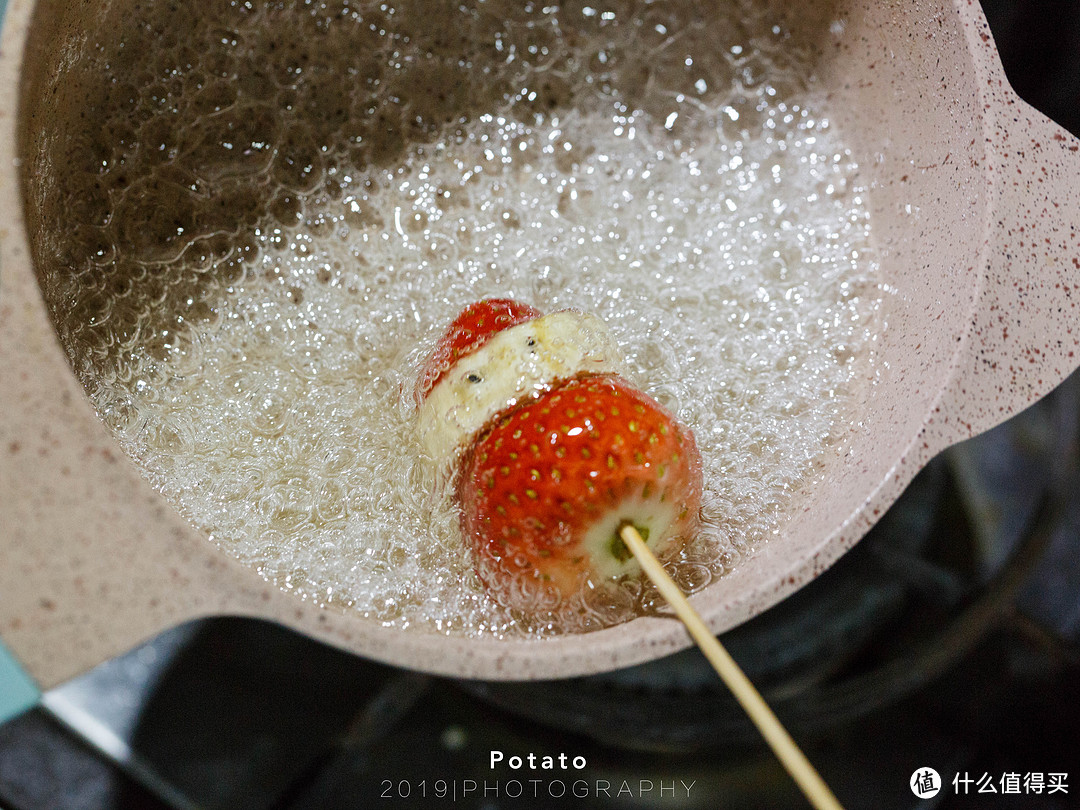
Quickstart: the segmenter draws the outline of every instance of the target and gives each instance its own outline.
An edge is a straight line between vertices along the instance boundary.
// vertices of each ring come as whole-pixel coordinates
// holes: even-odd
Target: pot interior
[[[698,168],[728,172],[780,120],[769,156],[800,149],[803,163],[742,176],[748,196],[774,181],[784,190],[771,207],[775,234],[783,233],[787,208],[809,217],[846,192],[861,205],[833,238],[864,254],[850,284],[816,261],[828,238],[798,257],[762,253],[760,264],[697,268],[704,289],[725,272],[752,281],[754,274],[795,275],[812,291],[815,274],[837,287],[822,312],[836,322],[813,349],[791,351],[800,367],[827,353],[845,389],[833,401],[816,390],[800,405],[755,401],[751,362],[758,352],[729,338],[713,361],[744,374],[735,383],[685,360],[677,332],[687,322],[702,341],[752,303],[635,271],[637,252],[665,245],[663,234],[713,221],[729,187],[711,186],[695,204],[692,160],[681,163],[689,203],[650,244],[612,231],[595,255],[626,263],[615,283],[579,249],[584,307],[602,310],[620,338],[655,348],[628,350],[649,391],[684,414],[721,414],[696,427],[703,447],[739,441],[715,462],[709,518],[720,540],[684,565],[683,585],[703,589],[702,608],[745,618],[828,563],[871,523],[843,526],[890,479],[902,487],[917,470],[895,470],[933,408],[978,289],[973,247],[984,243],[979,98],[960,20],[950,8],[738,3],[705,12],[701,3],[579,5],[550,13],[515,3],[479,3],[462,29],[459,5],[381,7],[245,11],[223,3],[171,10],[144,3],[71,4],[47,0],[37,5],[26,51],[19,132],[27,229],[40,285],[62,345],[100,415],[128,451],[149,435],[156,454],[139,462],[144,474],[198,528],[274,583],[307,599],[355,607],[356,598],[304,568],[334,567],[347,531],[325,536],[286,566],[274,562],[297,526],[359,513],[375,537],[393,531],[402,513],[391,499],[358,502],[347,472],[367,456],[344,427],[320,445],[309,426],[357,391],[375,413],[409,414],[408,376],[452,312],[476,296],[514,294],[551,309],[576,303],[562,284],[575,275],[542,258],[547,232],[529,219],[545,183],[562,184],[543,214],[583,224],[560,231],[564,244],[590,238],[596,210],[653,211],[646,202],[605,198],[585,173],[609,171],[599,157],[612,143],[664,145],[655,184],[679,187],[662,162],[698,149]],[[280,484],[262,505],[277,523],[261,525],[262,547],[239,549],[231,538],[240,489],[178,469],[210,439],[158,401],[171,396],[195,410],[205,387],[249,411],[238,447],[255,459],[277,454]],[[430,492],[435,480],[410,465],[366,468],[367,483],[388,476],[397,489]],[[222,356],[209,345],[227,324],[254,318],[262,306],[286,314],[257,326]],[[476,594],[422,627],[478,634]],[[329,363],[320,324],[346,311],[357,328],[340,330],[341,360]],[[378,291],[418,267],[438,281],[414,283],[393,312]],[[471,577],[466,555],[440,562],[446,544],[436,543],[430,564],[455,581]],[[607,141],[590,143],[581,124],[603,95]],[[816,418],[816,434],[794,467],[782,444]],[[738,433],[741,416],[768,408],[774,426],[755,437]],[[409,614],[398,605],[362,610],[368,620],[407,627]],[[454,219],[454,204],[484,212],[501,236],[470,252],[487,234],[481,219]],[[412,564],[409,553],[391,549],[363,582],[376,584],[388,568]],[[843,172],[813,165],[813,138],[828,144]],[[301,480],[290,460],[305,454],[319,459],[318,476]],[[482,157],[489,141],[490,162],[513,168],[484,173],[453,153]],[[268,475],[258,463],[228,466],[230,481]],[[396,252],[356,250],[355,234],[396,244]],[[769,500],[766,517],[725,518],[761,498]],[[756,232],[754,216],[739,213],[724,221],[731,231]],[[371,448],[400,455],[403,438],[391,431]],[[793,336],[801,313],[820,327],[821,312],[783,309]],[[654,375],[683,369],[698,388]],[[783,185],[810,170],[822,187]],[[583,630],[608,623],[590,604]],[[786,337],[764,328],[761,352]],[[398,600],[416,605],[426,594],[405,588]],[[504,631],[513,618],[478,618]],[[394,183],[402,202],[388,206],[386,189]],[[453,533],[449,512],[432,530]],[[199,511],[200,490],[218,511]],[[813,115],[828,119],[828,128],[805,124]],[[773,485],[740,487],[739,476]],[[157,374],[187,382],[169,389]],[[378,356],[383,373],[360,361]],[[407,334],[387,349],[387,334]],[[657,606],[638,593],[646,613]],[[842,342],[857,339],[857,357]]]

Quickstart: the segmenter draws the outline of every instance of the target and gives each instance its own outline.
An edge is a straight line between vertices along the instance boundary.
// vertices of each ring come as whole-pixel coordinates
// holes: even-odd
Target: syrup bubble
[[[809,63],[763,3],[638,2],[540,7],[530,3],[242,3],[219,1],[196,4],[146,3],[102,23],[55,75],[58,118],[35,142],[29,192],[44,225],[35,242],[43,289],[74,367],[106,423],[156,488],[216,544],[299,598],[342,606],[389,625],[468,635],[515,636],[594,629],[658,607],[657,594],[636,582],[614,592],[584,590],[574,604],[550,606],[527,618],[505,611],[481,586],[460,538],[452,502],[422,460],[410,396],[421,360],[462,305],[485,296],[512,296],[548,311],[574,306],[604,318],[625,351],[634,379],[694,430],[706,464],[702,530],[671,567],[685,588],[702,588],[779,530],[790,494],[808,482],[867,378],[880,298],[862,177],[812,80]]]

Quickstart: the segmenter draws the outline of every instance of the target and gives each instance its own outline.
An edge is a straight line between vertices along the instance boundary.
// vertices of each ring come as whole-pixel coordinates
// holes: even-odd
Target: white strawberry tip
[[[676,530],[685,510],[679,505],[671,503],[658,503],[656,499],[623,501],[618,510],[613,510],[590,525],[583,535],[580,547],[583,553],[588,554],[592,577],[601,582],[639,576],[642,568],[635,557],[619,534],[625,525],[632,525],[655,555],[663,560],[675,545],[679,535]]]
[[[452,468],[458,455],[486,425],[498,415],[528,398],[538,396],[560,381],[584,374],[625,373],[621,353],[603,321],[593,315],[572,310],[562,310],[510,327],[495,335],[478,349],[457,361],[431,390],[420,406],[417,424],[422,445],[436,464],[445,469]]]

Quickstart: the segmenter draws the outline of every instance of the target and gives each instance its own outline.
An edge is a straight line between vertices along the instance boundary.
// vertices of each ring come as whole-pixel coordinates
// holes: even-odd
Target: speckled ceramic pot
[[[1019,100],[1007,85],[980,7],[965,0],[920,3],[791,4],[792,26],[817,55],[817,77],[834,96],[835,118],[871,179],[873,226],[889,286],[877,381],[867,386],[864,412],[851,414],[850,432],[825,461],[823,483],[792,494],[792,514],[781,535],[692,600],[717,633],[757,614],[813,578],[860,539],[928,459],[950,444],[991,427],[1045,394],[1080,363],[1080,143]],[[0,187],[2,257],[0,287],[0,636],[42,686],[54,685],[178,622],[215,613],[263,617],[374,659],[433,672],[492,679],[548,678],[611,669],[664,655],[691,643],[675,619],[643,618],[604,631],[537,642],[461,639],[386,628],[345,611],[320,609],[278,590],[220,552],[188,524],[145,482],[100,422],[69,367],[42,300],[27,244],[37,223],[25,221],[19,181],[19,136],[42,122],[22,112],[49,54],[80,32],[79,15],[93,13],[92,5],[12,0],[4,27],[0,65]]]

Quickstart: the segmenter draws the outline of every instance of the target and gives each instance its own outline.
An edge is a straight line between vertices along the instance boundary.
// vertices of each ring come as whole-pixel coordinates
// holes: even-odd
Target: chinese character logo
[[[938,772],[931,768],[923,767],[916,770],[912,775],[910,784],[913,794],[921,799],[931,798],[936,795],[941,789],[941,780]]]

